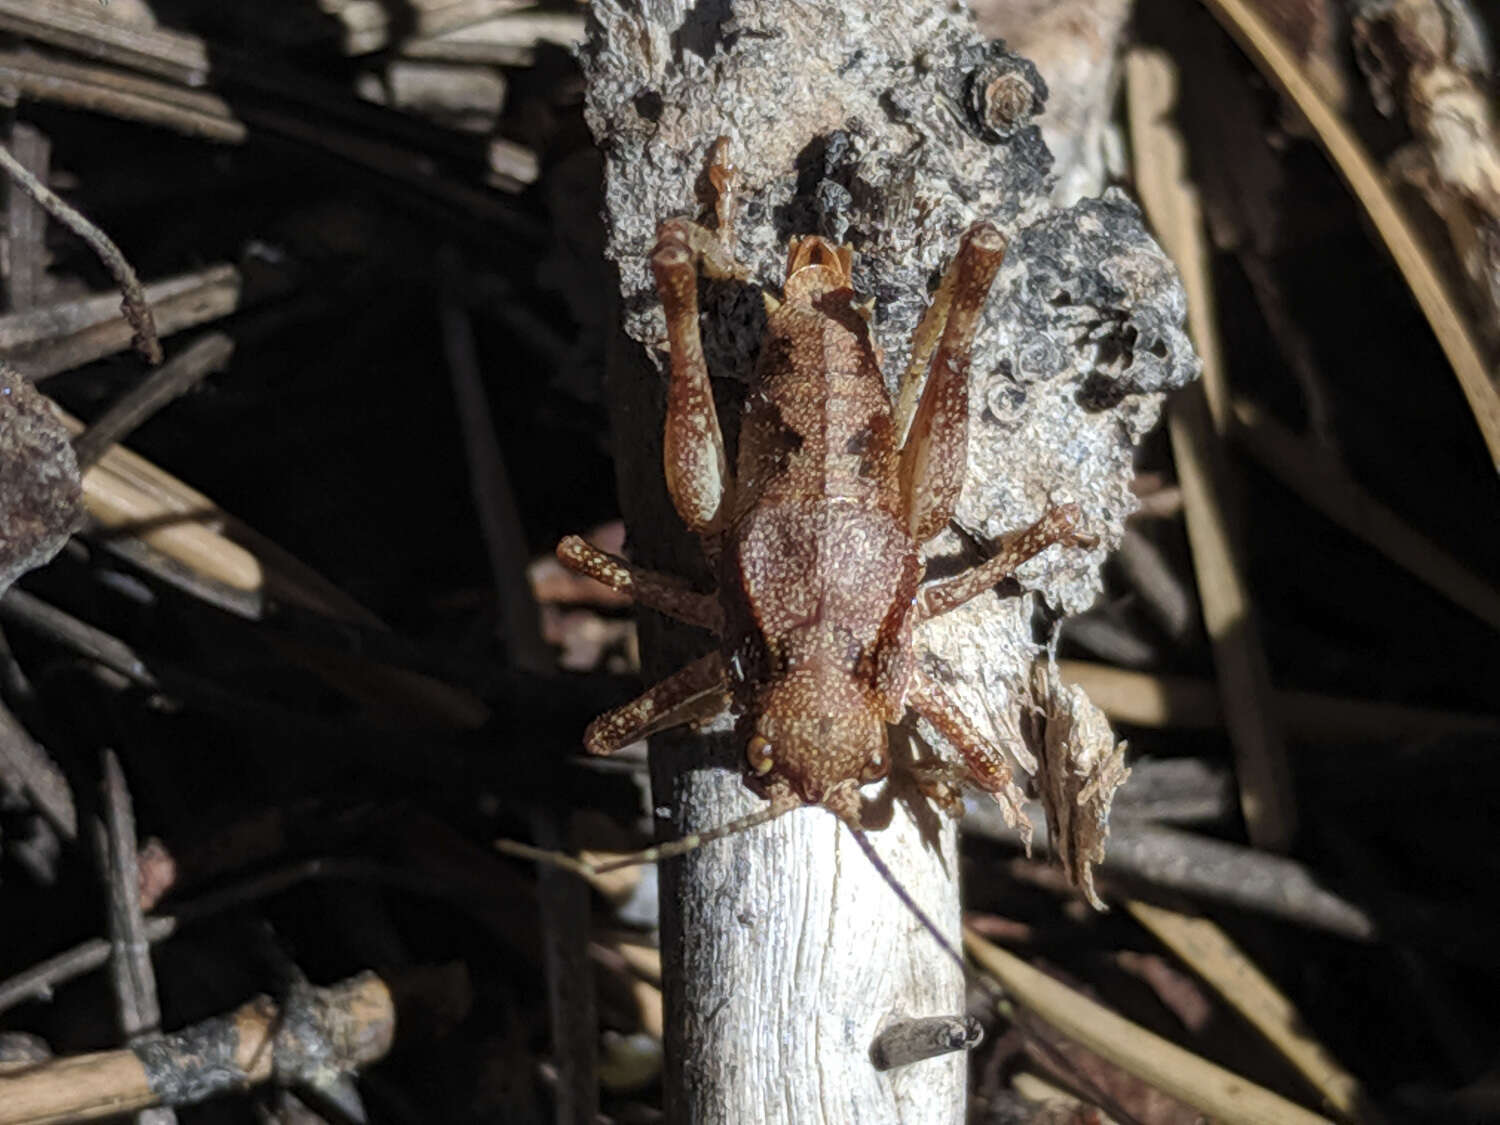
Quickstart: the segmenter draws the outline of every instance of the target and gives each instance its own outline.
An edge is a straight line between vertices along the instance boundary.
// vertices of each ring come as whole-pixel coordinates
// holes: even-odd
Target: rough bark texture
[[[982,328],[973,370],[969,477],[953,531],[928,545],[935,575],[977,560],[973,547],[1033,521],[1050,502],[1078,501],[1101,544],[1094,552],[1052,550],[1022,570],[1023,583],[1064,613],[1086,608],[1099,590],[1099,566],[1131,509],[1131,448],[1156,420],[1163,392],[1192,378],[1197,366],[1181,327],[1185,304],[1172,267],[1146,234],[1134,205],[1117,192],[1058,212],[1048,200],[1050,157],[1032,121],[1046,94],[1033,66],[978,38],[969,15],[924,0],[880,5],[808,5],[786,0],[727,0],[689,6],[669,0],[595,0],[584,57],[590,123],[604,153],[608,255],[619,269],[619,325],[610,383],[622,501],[637,560],[703,577],[695,549],[673,516],[661,478],[664,324],[646,263],[659,221],[705,210],[705,153],[718,135],[729,135],[741,175],[734,252],[752,272],[752,284],[705,284],[702,330],[726,428],[733,430],[738,392],[753,368],[762,320],[760,289],[780,286],[788,236],[812,231],[854,244],[856,288],[876,299],[876,335],[891,384],[904,364],[908,338],[962,229],[982,216],[1000,224],[1011,245]],[[965,1086],[961,1054],[882,1074],[869,1061],[874,1036],[894,1020],[962,1012],[960,974],[895,898],[831,814],[810,808],[665,866],[661,882],[670,1115],[674,1121],[960,1121]],[[961,701],[978,724],[1012,745],[1037,644],[1031,620],[1036,599],[985,596],[922,631],[923,665]],[[653,784],[665,836],[715,826],[758,806],[739,778],[741,752],[718,730],[660,738],[653,744]],[[897,797],[871,795],[892,822],[872,838],[906,888],[956,939],[955,833],[922,802],[906,799],[898,780]],[[648,675],[665,673],[704,648],[705,638],[648,621],[644,639]]]
[[[82,520],[81,485],[76,462],[67,431],[54,414],[45,398],[12,368],[0,362],[0,595],[23,573],[49,562]]]
[[[1107,181],[1108,140],[1119,75],[1118,60],[1133,6],[1132,0],[974,0],[972,5],[980,32],[988,38],[1004,40],[1010,49],[1034,62],[1049,87],[1047,108],[1039,123],[1044,139],[1054,158],[1052,199],[1061,206],[1101,193]]]

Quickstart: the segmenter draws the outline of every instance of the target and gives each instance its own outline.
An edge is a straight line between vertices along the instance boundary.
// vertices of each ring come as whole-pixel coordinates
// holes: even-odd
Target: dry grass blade
[[[1345,1118],[1372,1123],[1382,1120],[1363,1094],[1360,1083],[1305,1031],[1300,1015],[1290,1001],[1212,920],[1189,916],[1132,899],[1125,903],[1132,916],[1218,992],[1248,1022],[1310,1082],[1332,1108]]]
[[[0,144],[0,165],[13,181],[60,223],[79,236],[93,250],[108,269],[123,293],[122,311],[134,330],[134,345],[151,364],[159,364],[163,357],[151,311],[140,281],[120,250],[106,234],[49,189],[4,146]]]
[[[1202,0],[1230,32],[1265,75],[1296,105],[1313,129],[1323,147],[1362,205],[1395,261],[1444,350],[1472,410],[1493,461],[1500,469],[1500,395],[1442,274],[1364,147],[1319,93],[1273,31],[1244,0]]]
[[[965,930],[965,946],[972,957],[1001,984],[1010,998],[1064,1035],[1153,1086],[1198,1109],[1224,1125],[1328,1125],[1328,1120],[1181,1048],[1083,996],[973,932]]]
[[[1225,722],[1234,747],[1247,832],[1258,846],[1284,850],[1295,836],[1297,818],[1285,745],[1273,715],[1269,669],[1253,618],[1251,600],[1230,522],[1231,511],[1222,437],[1229,423],[1227,385],[1219,349],[1203,227],[1196,197],[1184,177],[1186,162],[1181,140],[1166,118],[1175,100],[1176,71],[1164,53],[1136,50],[1127,57],[1127,94],[1137,188],[1148,217],[1181,272],[1188,299],[1189,331],[1203,361],[1203,385],[1185,388],[1173,401],[1169,424],[1173,455],[1181,484],[1188,532],[1206,629],[1212,642]]]

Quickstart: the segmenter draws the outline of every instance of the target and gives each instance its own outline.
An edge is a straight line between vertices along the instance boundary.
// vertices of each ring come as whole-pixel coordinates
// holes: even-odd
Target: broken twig
[[[0,167],[45,210],[89,245],[114,277],[123,294],[121,306],[124,315],[134,330],[133,344],[152,365],[159,364],[163,357],[149,305],[139,279],[119,249],[107,235],[48,188],[4,146],[0,144]]]

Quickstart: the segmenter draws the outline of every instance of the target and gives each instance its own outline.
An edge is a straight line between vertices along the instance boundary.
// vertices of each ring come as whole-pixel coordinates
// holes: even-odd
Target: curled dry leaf
[[[1105,909],[1094,888],[1093,865],[1103,860],[1108,827],[1108,815],[1114,795],[1130,774],[1123,762],[1127,743],[1116,741],[1107,718],[1078,685],[1063,685],[1054,659],[1041,658],[1032,666],[1033,709],[1029,726],[1038,761],[1036,779],[1047,818],[1051,848],[1068,877],[1096,909]]]

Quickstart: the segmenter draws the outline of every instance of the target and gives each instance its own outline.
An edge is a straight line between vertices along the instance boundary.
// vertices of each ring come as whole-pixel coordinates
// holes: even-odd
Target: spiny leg
[[[919,594],[919,622],[947,613],[1006,579],[1019,567],[1054,544],[1089,546],[1096,540],[1078,531],[1078,525],[1082,517],[1079,506],[1071,503],[1048,509],[1033,525],[1004,539],[997,553],[983,563],[954,577],[925,586]]]
[[[907,701],[912,710],[928,720],[947,741],[960,753],[965,767],[960,779],[993,795],[1001,805],[1008,824],[1020,830],[1029,853],[1032,828],[1021,807],[1023,795],[1015,784],[1009,763],[1002,750],[978,730],[954,700],[935,682],[918,669],[907,695]],[[928,769],[929,779],[951,785],[955,779],[945,771]],[[946,806],[953,794],[939,788],[933,795]]]
[[[637,698],[596,718],[585,731],[584,740],[585,749],[592,755],[609,755],[655,732],[716,713],[724,707],[727,679],[721,655],[715,651],[689,664],[677,672],[653,685]]]
[[[932,348],[931,338],[942,324],[926,385],[916,406],[901,452],[900,481],[911,534],[920,543],[934,535],[951,517],[961,491],[967,465],[968,399],[967,373],[980,316],[1007,246],[1004,238],[992,224],[979,223],[965,231],[933,307],[946,302],[931,324],[925,316],[914,344],[914,352]]]
[[[722,625],[722,613],[714,596],[693,591],[681,580],[673,576],[635,566],[620,558],[599,549],[577,536],[567,536],[559,542],[556,551],[558,559],[569,569],[629,596],[639,605],[655,610],[682,622],[718,633]]]

